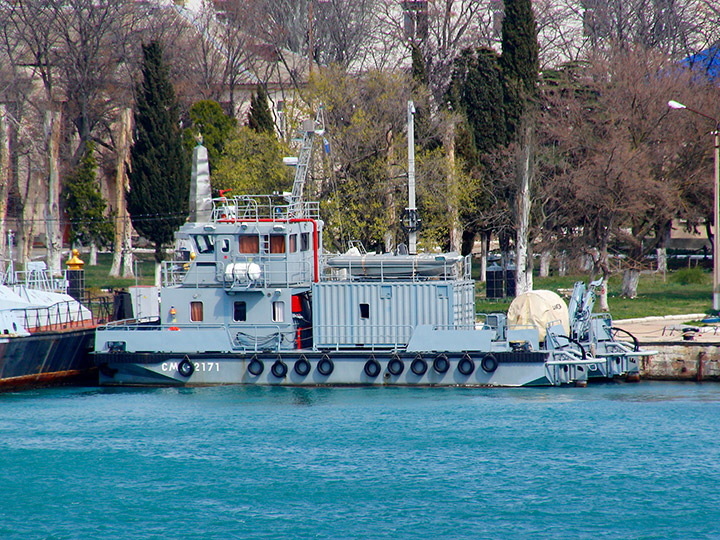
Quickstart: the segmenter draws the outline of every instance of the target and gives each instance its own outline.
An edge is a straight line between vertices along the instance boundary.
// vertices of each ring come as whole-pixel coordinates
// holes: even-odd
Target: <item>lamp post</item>
[[[676,101],[672,100],[668,102],[668,106],[673,109],[684,109],[691,112],[711,120],[714,124],[715,128],[712,133],[714,136],[714,195],[713,206],[714,210],[713,215],[714,224],[713,245],[713,311],[720,311],[720,204],[719,200],[720,188],[720,120],[701,112],[688,107]]]

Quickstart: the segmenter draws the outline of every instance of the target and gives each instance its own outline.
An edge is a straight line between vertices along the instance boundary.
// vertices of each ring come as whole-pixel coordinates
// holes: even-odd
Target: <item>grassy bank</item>
[[[136,259],[137,263],[135,267],[137,274],[137,278],[113,278],[108,276],[109,271],[112,263],[112,254],[108,253],[100,253],[98,256],[98,266],[90,266],[87,261],[90,257],[86,254],[82,257],[87,263],[84,266],[86,288],[91,290],[110,289],[120,289],[135,285],[154,285],[154,259],[152,254],[141,253],[136,255]]]
[[[622,275],[614,275],[609,279],[608,300],[610,311],[614,319],[622,319],[663,315],[674,315],[694,313],[709,313],[712,307],[712,274],[698,271],[695,282],[680,282],[685,280],[678,280],[678,272],[670,272],[664,277],[658,274],[642,274],[640,278],[637,297],[633,299],[625,298],[620,295],[622,287]],[[574,275],[561,277],[534,278],[534,288],[556,291],[572,289],[576,281],[589,282],[589,275]],[[476,311],[481,312],[506,311],[512,299],[498,301],[485,298],[485,283],[476,283]]]

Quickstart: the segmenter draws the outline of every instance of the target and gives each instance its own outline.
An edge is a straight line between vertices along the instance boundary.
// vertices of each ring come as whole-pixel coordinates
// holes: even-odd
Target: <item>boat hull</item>
[[[138,385],[143,386],[195,386],[218,385],[326,386],[429,386],[472,387],[495,386],[503,387],[526,386],[547,386],[558,384],[556,375],[550,374],[546,362],[548,354],[540,352],[450,353],[414,354],[385,351],[341,351],[332,352],[302,351],[251,353],[196,353],[190,354],[121,352],[95,353],[95,362],[99,369],[99,381],[101,385],[112,386]],[[442,370],[446,361],[446,371],[437,371],[436,366]],[[484,360],[491,355],[494,360]]]
[[[95,370],[91,355],[93,347],[95,328],[90,327],[81,329],[35,333],[28,336],[0,338],[0,389],[11,389],[90,381],[95,379]]]

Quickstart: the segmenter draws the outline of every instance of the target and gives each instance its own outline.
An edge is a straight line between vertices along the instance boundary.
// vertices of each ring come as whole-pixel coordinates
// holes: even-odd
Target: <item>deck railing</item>
[[[279,286],[287,287],[307,285],[314,280],[314,264],[312,260],[289,259],[285,254],[254,254],[246,256],[235,256],[232,260],[220,261],[212,263],[213,282],[218,282],[225,290],[233,290]],[[162,282],[165,287],[181,285],[190,286],[202,286],[199,279],[191,284],[193,273],[199,271],[197,266],[193,267],[193,263],[178,261],[162,261]],[[244,272],[239,268],[229,273],[225,272],[229,264],[248,265]],[[255,265],[260,275],[254,279],[249,264]],[[207,279],[207,273],[203,278]],[[187,276],[191,277],[186,281]]]
[[[12,310],[25,329],[31,333],[43,331],[52,331],[71,328],[81,328],[94,325],[95,320],[91,312],[89,313],[85,310],[81,304],[73,301],[64,301],[45,307],[17,308]]]
[[[225,222],[271,220],[283,221],[296,218],[319,219],[319,203],[315,201],[307,201],[297,204],[291,204],[281,195],[246,195],[240,196],[215,198],[212,202],[213,206],[211,221],[216,222]]]

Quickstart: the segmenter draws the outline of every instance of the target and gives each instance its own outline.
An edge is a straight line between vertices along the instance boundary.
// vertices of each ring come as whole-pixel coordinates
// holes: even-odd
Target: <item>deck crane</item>
[[[303,136],[301,149],[298,157],[284,160],[286,164],[295,165],[296,169],[291,193],[286,193],[285,196],[289,204],[289,213],[295,217],[303,217],[303,211],[302,200],[304,187],[308,172],[313,146],[315,135],[323,136],[325,132],[324,113],[324,109],[322,105],[319,108],[315,119],[308,119],[303,122],[301,128],[301,132]]]

